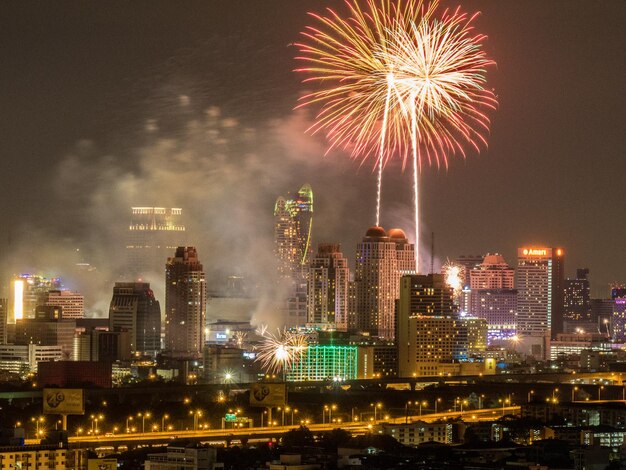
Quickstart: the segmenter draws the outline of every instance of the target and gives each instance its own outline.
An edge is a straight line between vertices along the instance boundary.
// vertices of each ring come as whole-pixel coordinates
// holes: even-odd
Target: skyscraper
[[[382,227],[371,227],[367,232],[361,243],[357,244],[355,279],[352,293],[353,297],[350,301],[348,328],[386,339],[395,339],[395,302],[399,297],[400,275],[408,273],[416,273],[414,245],[409,243],[402,229],[391,229],[388,234]]]
[[[110,331],[116,331],[122,329],[127,330],[130,338],[130,350],[137,356],[155,356],[160,350],[161,314],[159,302],[155,298],[149,283],[137,282],[116,282],[113,291],[113,296],[110,304],[109,315],[109,325]]]
[[[300,188],[295,198],[280,196],[276,201],[274,211],[274,218],[275,252],[278,263],[278,274],[282,277],[291,277],[301,274],[302,269],[308,264],[310,259],[313,206],[313,194],[310,185],[306,184]]]
[[[162,273],[163,263],[175,248],[186,243],[186,237],[185,227],[182,221],[182,208],[148,207],[132,207],[126,250],[129,272],[135,276],[144,276],[150,273]]]
[[[567,278],[564,282],[564,309],[563,314],[564,322],[573,323],[586,322],[590,322],[590,285],[588,277],[589,273],[589,269],[586,268],[582,269],[577,269],[576,279]]]
[[[514,287],[514,280],[515,274],[513,269],[509,267],[502,255],[498,254],[487,254],[482,262],[470,270],[470,299],[468,311],[470,315],[487,320],[489,341],[496,339],[509,339],[515,336],[516,332],[517,302],[517,291]]]
[[[308,323],[317,326],[326,326],[335,325],[338,330],[346,330],[348,321],[348,291],[349,273],[348,262],[342,252],[339,244],[319,244],[318,252],[312,261],[309,269],[307,299]]]
[[[556,333],[562,332],[563,316],[564,272],[564,251],[560,248],[528,247],[518,249],[517,287],[518,291],[518,308],[517,329],[518,335],[527,336],[547,336],[556,337]]]
[[[204,344],[204,337],[206,306],[206,282],[203,267],[199,260],[195,247],[177,247],[174,257],[168,258],[166,266],[166,306],[165,319],[166,323],[165,340],[165,348],[172,357],[187,358],[197,358],[201,357]]]

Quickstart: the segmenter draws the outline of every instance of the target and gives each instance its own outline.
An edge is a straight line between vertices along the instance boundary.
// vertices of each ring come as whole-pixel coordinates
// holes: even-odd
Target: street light
[[[131,432],[129,424],[129,421],[133,421],[134,419],[133,415],[126,418],[126,433],[130,433]]]
[[[435,414],[437,414],[438,410],[437,412],[438,403],[441,403],[442,399],[441,398],[437,398],[435,401]]]
[[[165,429],[165,425],[164,423],[166,419],[169,419],[169,415],[168,414],[164,414],[162,418],[161,427],[161,429],[162,433]]]
[[[405,424],[408,424],[409,409],[409,405],[411,405],[414,403],[410,401],[407,401],[405,405]]]
[[[576,393],[579,389],[578,386],[574,386],[571,391],[572,397],[571,396],[571,401],[574,402],[575,396],[575,391]]]
[[[478,397],[479,403],[479,409],[482,409],[483,407],[483,401],[486,395],[482,394]]]
[[[422,414],[422,406],[427,406],[427,401],[423,400],[425,401],[419,402],[419,416],[423,415]]]
[[[379,402],[375,404],[373,403],[370,404],[371,407],[374,407],[374,421],[376,424],[377,420],[377,411],[378,409],[382,409],[382,403]]]
[[[142,418],[142,433],[145,433],[145,418],[149,418],[151,417],[151,413],[149,412],[141,412],[137,414],[137,416]]]
[[[598,389],[598,401],[602,400],[601,399],[601,392],[604,388],[604,385],[600,385]]]
[[[534,390],[530,390],[528,393],[527,397],[527,401],[529,404],[531,400],[531,396],[535,394],[535,391]]]

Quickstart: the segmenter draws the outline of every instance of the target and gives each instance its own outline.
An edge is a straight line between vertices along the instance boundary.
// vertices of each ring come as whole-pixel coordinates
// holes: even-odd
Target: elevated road
[[[151,445],[163,445],[171,442],[176,439],[198,442],[220,444],[245,439],[251,441],[266,441],[277,437],[299,426],[276,426],[272,427],[263,427],[227,429],[218,429],[191,431],[177,431],[123,434],[100,436],[73,436],[69,438],[70,448],[89,448],[94,449],[107,447],[117,449],[123,445],[129,448]],[[430,422],[445,419],[461,418],[467,422],[486,420],[494,420],[505,414],[517,414],[521,411],[519,406],[511,406],[495,408],[457,412],[447,412],[418,415],[412,415],[408,418],[411,422],[420,420]],[[311,424],[306,426],[314,433],[330,431],[337,428],[341,428],[354,434],[361,434],[371,431],[373,425],[382,423],[383,421],[374,422],[366,422],[319,424]],[[385,423],[400,424],[405,422],[405,417],[384,420]]]

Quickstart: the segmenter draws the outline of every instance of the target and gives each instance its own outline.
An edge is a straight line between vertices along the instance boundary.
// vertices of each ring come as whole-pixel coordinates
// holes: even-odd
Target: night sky
[[[239,271],[257,270],[266,258],[257,252],[271,240],[273,200],[309,181],[315,193],[314,241],[341,241],[345,255],[353,259],[356,242],[373,223],[375,186],[371,163],[352,162],[339,152],[323,158],[324,139],[303,134],[311,115],[291,111],[304,88],[294,72],[296,49],[291,45],[308,21],[306,11],[320,11],[327,5],[342,6],[338,1],[223,0],[219,1],[47,2],[0,2],[0,153],[2,157],[0,212],[4,275],[31,269],[63,271],[63,258],[77,248],[104,272],[115,272],[110,262],[123,240],[130,205],[172,205],[185,208],[192,243],[197,244],[206,268]],[[563,246],[566,253],[566,273],[571,276],[577,267],[590,267],[594,295],[606,295],[609,281],[626,281],[626,222],[623,216],[626,134],[626,1],[525,0],[514,2],[493,1],[462,1],[465,11],[482,10],[476,26],[489,36],[485,48],[498,65],[489,72],[489,85],[496,89],[500,105],[493,119],[488,151],[451,161],[449,169],[427,169],[422,178],[423,239],[428,250],[430,231],[436,232],[436,262],[461,255],[500,251],[513,266],[516,247],[531,243]],[[383,227],[400,226],[411,233],[411,176],[391,164],[383,181]]]

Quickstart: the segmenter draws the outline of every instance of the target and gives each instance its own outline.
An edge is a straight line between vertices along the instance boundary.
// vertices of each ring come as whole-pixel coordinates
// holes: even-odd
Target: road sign
[[[237,419],[236,414],[226,414],[225,417],[225,421],[228,422],[235,422]]]
[[[249,422],[249,418],[247,417],[237,417],[235,421],[238,423],[245,423]]]

